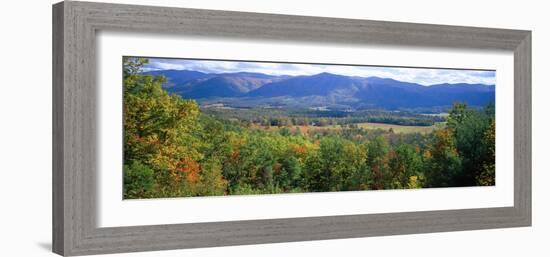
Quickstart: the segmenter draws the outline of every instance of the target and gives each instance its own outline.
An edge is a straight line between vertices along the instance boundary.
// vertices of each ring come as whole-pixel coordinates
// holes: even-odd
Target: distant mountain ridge
[[[259,73],[248,72],[228,73],[208,73],[186,70],[163,70],[146,72],[144,74],[166,76],[167,82],[163,86],[167,91],[189,98],[205,101],[213,100],[231,103],[241,106],[269,105],[276,104],[304,106],[337,106],[343,108],[368,108],[372,107],[392,109],[441,106],[447,106],[458,101],[474,106],[482,106],[495,102],[495,85],[457,83],[453,84],[446,83],[428,86],[386,78],[348,76],[329,73],[322,73],[311,75],[292,76],[288,75],[276,76]]]
[[[268,83],[274,82],[285,77],[278,78],[277,76],[272,76],[260,73],[243,72],[233,73],[222,73],[218,74],[212,73],[204,73],[195,71],[183,70],[163,70],[161,71],[155,71],[145,72],[145,74],[156,75],[164,75],[167,79],[167,83],[163,86],[169,92],[178,94],[185,98],[199,98],[222,97],[236,97],[241,96]]]

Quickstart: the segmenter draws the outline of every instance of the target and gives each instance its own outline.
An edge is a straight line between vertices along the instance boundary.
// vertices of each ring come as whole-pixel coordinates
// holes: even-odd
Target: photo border
[[[437,232],[529,226],[532,222],[531,205],[531,31],[407,23],[284,15],[100,3],[66,1],[53,5],[53,77],[53,125],[53,251],[64,256],[253,244]],[[514,51],[514,207],[508,207],[353,215],[180,224],[100,228],[96,226],[97,148],[96,133],[97,104],[96,81],[96,32],[102,30],[160,33],[282,41],[342,43],[358,45],[377,44],[417,47],[455,48]]]

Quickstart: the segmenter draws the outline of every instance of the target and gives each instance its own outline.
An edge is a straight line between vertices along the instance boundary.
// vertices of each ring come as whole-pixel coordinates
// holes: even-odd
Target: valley
[[[356,67],[304,64],[145,58],[127,57],[124,64],[124,199],[323,192],[477,186],[495,186],[494,160],[495,120],[494,110],[495,92],[494,71],[411,69],[384,67]],[[169,69],[165,67],[186,67],[190,69]]]

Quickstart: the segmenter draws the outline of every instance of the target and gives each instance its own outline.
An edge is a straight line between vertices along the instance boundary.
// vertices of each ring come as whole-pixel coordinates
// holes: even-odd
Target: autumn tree
[[[399,189],[406,188],[415,188],[420,186],[419,184],[423,177],[422,168],[422,162],[421,157],[417,150],[411,146],[406,144],[400,144],[397,148],[389,153],[389,159],[388,164],[390,172],[391,182],[391,187]]]
[[[199,178],[198,183],[196,194],[201,196],[218,195],[225,195],[227,188],[227,181],[223,178],[222,173],[222,164],[218,161],[214,159],[208,159],[202,163],[201,168],[201,173]]]
[[[477,184],[483,186],[490,186],[495,185],[495,122],[494,119],[489,129],[485,133],[483,139],[484,143],[487,147],[486,152],[487,155],[485,159],[485,163],[483,164],[483,168],[480,174],[476,178]]]
[[[194,194],[196,190],[195,186],[200,180],[200,162],[204,155],[200,151],[203,143],[198,136],[201,130],[198,120],[200,112],[196,101],[184,100],[179,95],[170,95],[162,88],[165,78],[161,76],[152,76],[141,73],[141,69],[148,61],[144,58],[124,58],[123,72],[124,86],[124,106],[123,110],[124,138],[125,143],[124,152],[125,174],[125,183],[132,184],[138,178],[154,177],[154,186],[149,186],[149,179],[143,186],[143,190],[149,190],[153,188],[163,196],[176,196]]]
[[[368,143],[367,163],[372,174],[370,189],[379,189],[390,188],[391,180],[389,176],[388,163],[388,157],[389,147],[385,139],[379,136],[375,138]]]
[[[445,129],[437,130],[433,133],[433,137],[430,145],[424,154],[424,171],[426,179],[425,184],[428,187],[447,187],[460,185],[456,179],[461,175],[462,170],[460,157],[454,143],[453,130],[446,128]]]

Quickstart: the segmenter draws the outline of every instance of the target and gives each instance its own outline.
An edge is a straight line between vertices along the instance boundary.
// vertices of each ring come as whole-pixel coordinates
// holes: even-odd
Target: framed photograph
[[[64,256],[345,238],[529,226],[531,222],[531,31],[219,11],[67,1],[53,5],[53,251]]]

